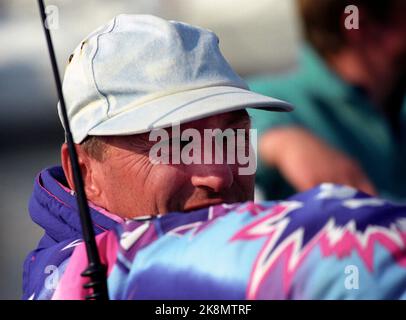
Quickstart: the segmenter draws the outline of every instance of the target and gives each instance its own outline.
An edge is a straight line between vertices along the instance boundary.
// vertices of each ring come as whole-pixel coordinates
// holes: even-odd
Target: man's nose
[[[210,188],[214,192],[220,192],[227,189],[231,187],[234,179],[232,171],[230,166],[226,164],[202,164],[200,165],[196,165],[193,172],[191,180],[193,186],[198,187]]]

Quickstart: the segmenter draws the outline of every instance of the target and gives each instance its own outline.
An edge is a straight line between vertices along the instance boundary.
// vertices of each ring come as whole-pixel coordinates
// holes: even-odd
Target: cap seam
[[[99,48],[99,40],[102,35],[105,35],[111,33],[114,29],[116,25],[116,22],[117,16],[113,19],[113,23],[111,28],[107,31],[98,35],[96,39],[96,49],[91,61],[91,70],[93,78],[93,82],[98,93],[106,100],[107,104],[107,111],[106,116],[107,120],[109,117],[109,113],[110,105],[109,100],[106,94],[103,93],[99,88],[98,83],[97,85],[94,69],[94,61],[98,52]]]
[[[251,91],[241,87],[234,85],[227,85],[225,84],[221,85],[218,84],[208,85],[190,88],[177,91],[172,91],[168,93],[154,96],[154,97],[150,99],[146,99],[137,103],[129,103],[128,107],[125,108],[119,112],[111,116],[114,117],[127,111],[130,109],[144,104],[153,102],[155,100],[174,95],[180,93],[192,91],[202,89],[208,88],[223,87],[237,88],[240,89],[247,91],[248,93],[255,94],[255,93]]]
[[[119,115],[128,111],[135,106],[140,105],[141,105],[152,102],[155,100],[175,94],[179,93],[184,92],[214,87],[225,87],[236,88],[241,89],[247,91],[247,93],[255,94],[255,93],[244,88],[228,85],[214,85],[212,86],[204,86],[180,91],[168,93],[168,94],[157,96],[152,99],[146,100],[141,103],[138,103],[133,105],[130,103],[128,107],[121,111],[106,119],[100,121],[89,129],[87,130],[88,132],[98,126],[102,123],[107,120],[115,117]]]
[[[158,127],[154,127],[155,123],[156,124],[157,120],[156,120],[151,123],[144,129],[141,130],[143,131],[135,130],[138,132],[128,133],[129,134],[135,134],[140,133],[147,132],[155,128],[161,128],[164,126],[160,125]],[[230,111],[240,109],[242,105],[246,105],[246,103],[240,105],[235,105],[229,109],[228,108],[226,109]],[[256,102],[255,105],[258,105],[264,103],[268,104],[270,106],[274,103],[278,104],[279,100],[274,102]],[[180,123],[189,122],[195,120],[190,118],[188,119],[180,120]],[[122,113],[121,113],[119,114],[118,114],[113,117],[109,118],[109,120],[111,120],[117,117],[122,115]],[[97,125],[93,126],[91,130],[97,128],[100,124],[104,123],[102,122]],[[104,135],[120,135],[122,134],[109,133],[107,134]],[[256,94],[254,92],[243,90],[247,92],[243,92],[246,93],[251,93]],[[282,110],[284,108],[277,105],[274,106],[274,108],[278,108],[279,106]],[[247,106],[247,108],[255,108],[257,107],[251,106]],[[129,109],[125,111],[127,112],[132,110],[130,109]],[[236,93],[234,92],[228,92],[231,93]],[[290,110],[285,110],[288,111]]]

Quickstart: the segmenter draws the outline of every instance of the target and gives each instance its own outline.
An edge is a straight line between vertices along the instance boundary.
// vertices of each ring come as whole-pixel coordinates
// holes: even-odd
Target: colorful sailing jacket
[[[323,184],[318,187],[282,201],[220,205],[188,213],[173,213],[123,222],[103,210],[92,205],[91,211],[102,261],[107,265],[109,294],[111,299],[406,299],[406,205],[396,204],[366,195],[346,186]],[[30,203],[30,213],[34,221],[44,228],[45,233],[36,250],[29,254],[24,265],[24,299],[83,299],[87,292],[81,287],[86,280],[79,275],[88,264],[81,238],[79,218],[75,210],[75,198],[64,185],[65,181],[61,168],[56,167],[41,172],[36,181],[33,196]]]

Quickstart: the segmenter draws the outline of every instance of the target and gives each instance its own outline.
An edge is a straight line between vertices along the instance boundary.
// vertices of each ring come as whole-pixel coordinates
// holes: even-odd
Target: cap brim
[[[208,87],[180,92],[164,96],[142,104],[131,104],[125,107],[124,111],[108,119],[91,129],[87,135],[129,135],[147,132],[155,129],[169,127],[175,124],[180,124],[227,112],[248,108],[254,108],[272,111],[293,111],[293,106],[286,102],[276,99],[258,94],[251,91],[239,88],[226,86],[220,86],[216,87]]]

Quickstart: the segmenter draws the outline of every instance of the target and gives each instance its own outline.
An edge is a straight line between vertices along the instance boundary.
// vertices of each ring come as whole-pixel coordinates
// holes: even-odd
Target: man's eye
[[[181,150],[193,140],[191,138],[185,139],[187,140],[177,138],[175,139],[171,139],[167,141],[170,151],[175,150],[178,148]]]

